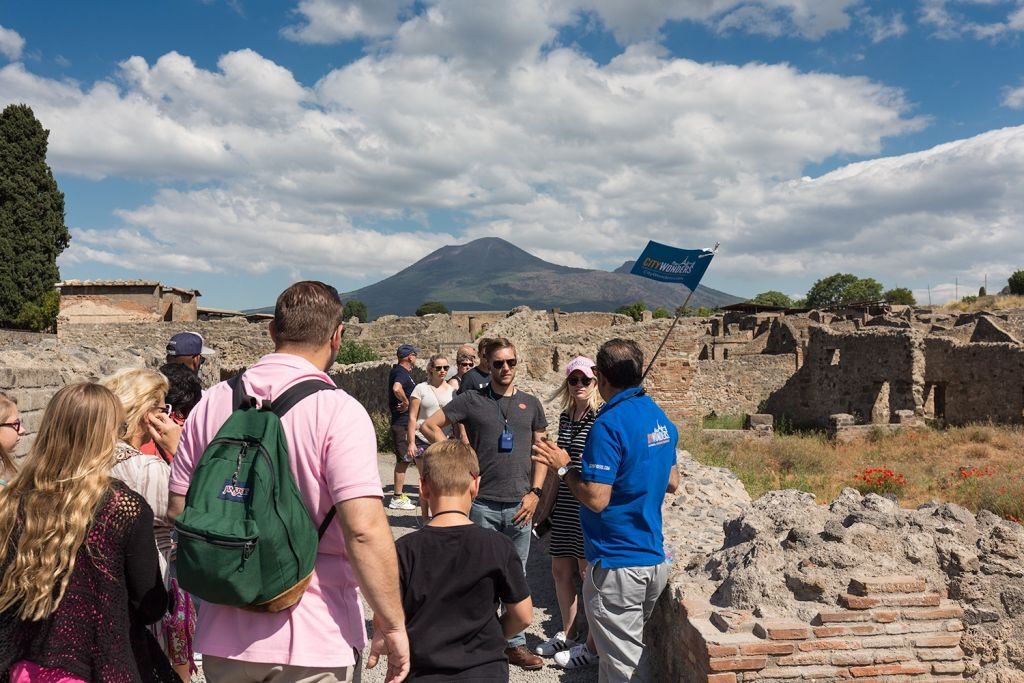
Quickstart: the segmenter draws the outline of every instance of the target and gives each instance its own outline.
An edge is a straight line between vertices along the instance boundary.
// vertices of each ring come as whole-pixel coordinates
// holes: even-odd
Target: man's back
[[[488,681],[508,681],[508,667],[504,652],[506,644],[496,613],[499,600],[507,604],[514,604],[526,599],[529,594],[521,562],[511,541],[500,533],[470,524],[450,527],[427,526],[396,541],[407,629],[412,645],[412,668],[408,681],[437,682],[459,680]]]
[[[480,371],[479,367],[474,367],[465,373],[461,379],[459,388],[456,394],[461,394],[473,390],[477,390],[489,385],[490,381],[490,376]]]
[[[608,506],[598,514],[582,506],[580,515],[587,558],[591,563],[601,560],[604,567],[651,566],[664,561],[661,507],[676,457],[677,429],[658,406],[637,386],[614,395],[600,412],[589,434],[582,458],[583,480],[613,485]]]
[[[355,577],[346,557],[343,537],[339,525],[332,525],[321,541],[312,582],[298,606],[278,614],[259,614],[205,602],[200,612],[195,649],[205,654],[249,661],[308,666],[350,666],[356,661],[352,648],[361,648],[366,639]],[[358,497],[382,497],[382,492],[376,460],[376,442],[372,425],[363,406],[342,391],[323,391],[305,399],[281,419],[289,449],[289,462],[301,496],[317,527],[335,503]],[[188,489],[190,478],[203,452],[232,411],[232,391],[224,382],[210,389],[188,418],[171,472],[171,492],[184,495]],[[303,358],[289,354],[269,354],[246,371],[243,382],[247,394],[259,400],[275,398],[297,382],[309,379],[331,380]]]

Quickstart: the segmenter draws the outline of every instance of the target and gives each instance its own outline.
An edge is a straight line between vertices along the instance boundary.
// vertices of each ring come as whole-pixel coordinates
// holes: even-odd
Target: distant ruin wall
[[[1024,349],[1017,345],[1008,343],[977,343],[965,344],[943,338],[927,338],[923,344],[926,363],[924,376],[926,405],[929,413],[954,424],[991,420],[995,422],[1017,424],[1024,422]],[[936,387],[942,395],[936,407]]]
[[[394,364],[389,361],[378,361],[337,367],[329,374],[338,386],[362,404],[369,413],[389,414],[387,381],[390,371]],[[421,360],[418,367],[413,367],[411,373],[414,380],[418,383],[426,380],[425,360]]]
[[[783,386],[769,397],[764,412],[789,419],[797,426],[827,427],[830,414],[847,413],[855,416],[859,422],[889,423],[896,410],[904,409],[918,411],[923,409],[924,354],[922,337],[913,331],[881,328],[844,333],[837,333],[821,327],[811,327],[809,331],[809,343],[803,365]]]
[[[720,415],[753,414],[759,412],[759,406],[774,392],[783,387],[795,371],[796,358],[794,354],[780,355],[753,355],[739,356],[726,360],[698,360],[690,364],[690,379],[685,401],[687,414],[699,418],[714,413]]]

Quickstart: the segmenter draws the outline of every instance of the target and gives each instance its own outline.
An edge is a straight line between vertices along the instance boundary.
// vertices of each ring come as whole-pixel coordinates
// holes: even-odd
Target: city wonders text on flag
[[[713,251],[704,249],[692,250],[681,249],[650,241],[631,269],[632,274],[663,282],[683,284],[692,291],[696,288],[708,267],[714,255]]]

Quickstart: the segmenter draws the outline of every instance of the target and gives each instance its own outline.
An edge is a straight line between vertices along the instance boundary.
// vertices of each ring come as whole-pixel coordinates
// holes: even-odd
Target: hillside
[[[538,258],[500,238],[481,238],[463,245],[444,246],[397,273],[377,283],[343,295],[343,300],[356,299],[366,302],[371,318],[386,314],[411,315],[422,302],[428,300],[442,301],[450,310],[507,310],[519,305],[526,305],[536,309],[560,308],[565,311],[606,311],[641,299],[650,307],[663,306],[673,311],[686,297],[685,287],[660,283],[626,273],[583,269],[557,265]],[[701,285],[695,292],[690,305],[712,307],[731,304],[743,299]]]

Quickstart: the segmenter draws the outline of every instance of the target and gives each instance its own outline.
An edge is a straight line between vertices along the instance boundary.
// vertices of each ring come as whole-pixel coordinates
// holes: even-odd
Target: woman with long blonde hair
[[[550,535],[549,548],[552,572],[562,621],[562,629],[551,638],[534,649],[538,655],[554,658],[556,664],[565,668],[575,668],[591,664],[596,658],[596,648],[590,638],[586,644],[580,643],[577,628],[578,601],[575,580],[576,575],[585,576],[586,566],[580,517],[580,504],[563,481],[559,481],[557,496],[550,517]],[[560,415],[557,445],[569,452],[573,466],[580,467],[583,449],[601,403],[593,370],[595,365],[594,360],[579,355],[566,366],[565,379],[551,399],[559,401],[562,411]]]
[[[16,466],[13,458],[13,454],[21,438],[24,434],[24,429],[16,401],[4,393],[0,393],[0,486],[6,485],[16,472]]]
[[[162,437],[161,447],[173,458],[181,428],[168,417],[172,409],[164,403],[169,385],[167,377],[152,369],[134,367],[122,369],[101,381],[119,400],[124,411],[124,419],[119,428],[111,475],[123,481],[133,490],[143,496],[153,510],[156,545],[159,551],[161,573],[168,589],[174,596],[175,611],[166,616],[160,625],[152,628],[153,633],[183,681],[188,681],[194,667],[192,645],[196,616],[189,597],[169,575],[174,550],[171,533],[173,527],[168,517],[168,502],[170,467],[162,458],[142,453],[140,448],[152,439],[154,433],[172,431],[173,438]]]
[[[42,680],[58,683],[88,681],[177,681],[175,674],[144,625],[159,620],[167,608],[167,595],[159,571],[150,509],[143,498],[109,475],[123,410],[113,393],[97,384],[81,383],[63,387],[47,404],[36,439],[18,476],[0,491],[0,614],[0,672],[10,672],[10,680],[18,683]]]

